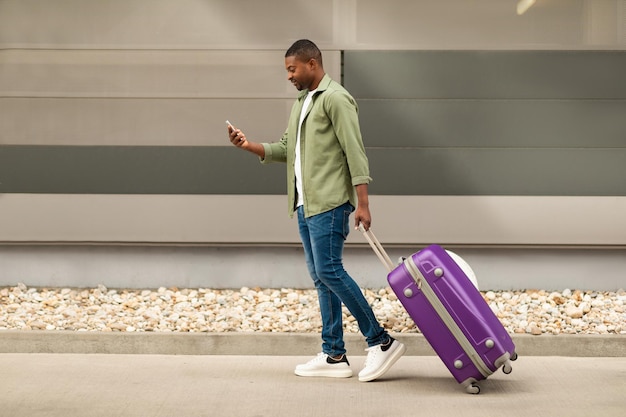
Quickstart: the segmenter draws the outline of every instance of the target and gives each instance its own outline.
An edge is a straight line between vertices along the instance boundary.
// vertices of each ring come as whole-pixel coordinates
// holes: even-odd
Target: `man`
[[[248,140],[242,131],[232,126],[228,127],[230,141],[236,146],[258,155],[262,163],[287,162],[288,207],[290,216],[296,213],[308,269],[317,290],[322,318],[322,352],[310,361],[296,367],[295,374],[301,376],[338,377],[352,377],[352,371],[347,360],[343,337],[342,302],[356,319],[368,345],[368,352],[364,368],[359,374],[359,381],[371,381],[380,377],[402,356],[406,349],[404,345],[390,336],[378,322],[360,288],[344,269],[342,263],[344,242],[349,232],[349,216],[355,210],[355,227],[362,223],[367,230],[371,223],[368,198],[369,167],[360,132],[356,102],[344,88],[324,73],[321,51],[310,40],[298,40],[284,54],[288,80],[301,92],[292,108],[287,129],[278,143],[256,143]]]

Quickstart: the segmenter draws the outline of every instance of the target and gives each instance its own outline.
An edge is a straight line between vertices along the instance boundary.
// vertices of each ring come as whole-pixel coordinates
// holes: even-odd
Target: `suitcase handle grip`
[[[378,257],[390,273],[395,267],[394,263],[393,263],[383,247],[373,233],[371,229],[366,230],[363,224],[359,224],[359,229],[363,234],[365,238],[368,242]]]

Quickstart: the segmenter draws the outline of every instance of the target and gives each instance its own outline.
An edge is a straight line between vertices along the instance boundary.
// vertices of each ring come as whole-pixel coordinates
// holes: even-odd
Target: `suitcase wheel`
[[[508,362],[503,365],[502,369],[503,373],[508,375],[509,374],[512,372],[512,368],[511,364],[507,361]]]
[[[476,395],[480,393],[480,388],[477,384],[473,383],[471,383],[466,387],[466,391],[467,393]]]
[[[513,352],[510,358],[511,361],[516,361],[518,358],[518,356],[516,352]]]

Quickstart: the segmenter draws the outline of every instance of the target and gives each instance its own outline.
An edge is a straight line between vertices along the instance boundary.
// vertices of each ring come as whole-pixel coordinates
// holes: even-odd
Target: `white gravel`
[[[55,289],[29,288],[22,283],[14,287],[0,288],[0,330],[38,330],[152,332],[319,332],[321,327],[316,290],[242,288],[237,290],[189,289],[167,288],[136,290],[109,289],[102,285],[89,289],[59,288]],[[626,334],[626,291],[606,292],[566,290],[559,292],[549,292],[541,290],[513,291],[490,291],[482,292],[485,299],[510,333],[549,334]],[[390,288],[363,291],[381,322],[391,332],[419,332]],[[359,332],[354,318],[344,309],[345,332]]]

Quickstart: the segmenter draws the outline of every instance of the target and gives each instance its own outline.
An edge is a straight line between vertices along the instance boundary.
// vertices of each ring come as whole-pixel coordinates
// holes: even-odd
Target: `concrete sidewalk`
[[[513,373],[506,375],[500,371],[481,383],[480,395],[466,394],[436,356],[405,356],[380,380],[363,384],[355,377],[346,379],[303,378],[293,375],[294,366],[310,358],[297,356],[146,355],[72,354],[0,354],[0,376],[1,417],[161,417],[244,416],[299,417],[332,415],[359,416],[401,416],[478,417],[507,415],[521,417],[587,416],[622,417],[626,408],[626,358],[520,357],[513,365]],[[362,367],[364,356],[351,356],[350,361],[355,374]]]

